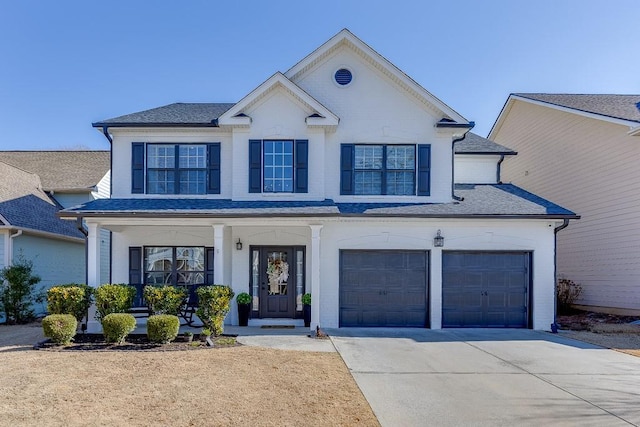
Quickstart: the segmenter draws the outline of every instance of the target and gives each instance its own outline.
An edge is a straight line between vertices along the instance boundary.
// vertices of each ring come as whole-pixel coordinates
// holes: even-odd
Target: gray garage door
[[[340,252],[340,326],[395,327],[425,327],[427,320],[427,284],[428,262],[427,252],[422,251],[345,250]]]
[[[442,327],[495,327],[526,328],[528,324],[528,306],[530,275],[530,253],[526,252],[443,252],[443,298]]]

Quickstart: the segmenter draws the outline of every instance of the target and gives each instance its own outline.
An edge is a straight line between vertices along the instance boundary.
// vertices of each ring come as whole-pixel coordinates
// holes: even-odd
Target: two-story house
[[[173,104],[94,123],[112,144],[112,197],[63,211],[66,218],[83,218],[89,229],[89,284],[98,286],[100,265],[99,230],[112,231],[112,281],[140,285],[152,283],[196,284],[230,284],[236,292],[249,292],[253,299],[251,324],[301,323],[302,294],[312,294],[312,327],[377,326],[440,327],[524,327],[547,330],[554,319],[554,274],[555,232],[577,215],[514,186],[498,183],[498,169],[504,156],[516,153],[476,136],[463,141],[473,125],[348,31],[344,29],[286,72],[274,74],[236,104]],[[454,186],[454,149],[459,152],[457,177],[460,184]],[[236,324],[238,315],[233,309],[227,320]]]

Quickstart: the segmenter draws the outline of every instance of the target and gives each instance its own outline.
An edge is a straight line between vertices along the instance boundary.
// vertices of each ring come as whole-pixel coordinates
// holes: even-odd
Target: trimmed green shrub
[[[180,324],[179,319],[176,315],[161,314],[159,315],[153,315],[148,318],[147,327],[147,336],[151,342],[166,344],[175,339],[178,335]]]
[[[218,336],[223,333],[224,325],[224,319],[228,313],[230,308],[230,303],[235,294],[229,286],[221,285],[214,285],[212,286],[205,286],[198,288],[196,292],[199,300],[199,305],[196,313],[206,328],[210,329],[214,336]]]
[[[52,314],[71,314],[75,316],[78,322],[82,322],[88,311],[91,305],[94,290],[91,286],[84,284],[62,284],[50,288],[47,292],[48,311]]]
[[[126,313],[112,313],[105,316],[102,320],[103,333],[107,342],[112,343],[123,344],[128,334],[134,330],[136,326],[136,320],[133,315]]]
[[[122,313],[126,312],[132,307],[136,292],[135,287],[123,284],[105,284],[98,287],[95,292],[96,308],[96,319],[102,323],[102,319],[109,314],[114,313]]]
[[[75,336],[78,322],[74,316],[70,314],[51,314],[42,319],[42,324],[44,335],[49,338],[55,343],[59,345],[69,345],[73,337]]]
[[[186,289],[174,286],[153,286],[149,285],[144,287],[143,292],[143,297],[149,307],[152,314],[163,314],[178,315],[181,307],[184,303],[187,296]]]
[[[302,297],[301,301],[303,305],[311,305],[311,294],[309,293],[305,293]]]
[[[5,322],[9,324],[16,324],[27,323],[35,318],[35,314],[32,306],[34,302],[42,302],[44,299],[44,293],[37,291],[35,285],[41,281],[40,277],[33,274],[33,262],[24,258],[21,251],[13,264],[0,270],[0,311],[5,312]]]
[[[246,305],[250,304],[251,302],[251,297],[248,293],[244,292],[241,293],[236,296],[236,298],[237,304]]]

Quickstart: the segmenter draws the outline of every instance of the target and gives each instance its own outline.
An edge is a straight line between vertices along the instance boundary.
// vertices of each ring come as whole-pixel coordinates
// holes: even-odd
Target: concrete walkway
[[[225,326],[224,333],[231,334],[238,334],[237,341],[244,345],[274,348],[284,350],[290,350],[320,352],[335,352],[336,350],[330,339],[317,339],[309,337],[309,328],[300,327],[292,328],[269,328],[253,327]]]
[[[640,358],[542,332],[523,330],[475,330],[371,329],[344,328],[327,331],[379,420],[383,426],[533,426],[548,425],[617,426],[640,425]]]

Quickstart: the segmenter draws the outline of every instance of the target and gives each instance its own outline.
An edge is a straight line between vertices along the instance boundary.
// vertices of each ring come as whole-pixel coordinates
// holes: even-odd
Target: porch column
[[[87,223],[88,232],[87,241],[87,284],[95,288],[100,285],[100,228],[98,223]]]
[[[86,242],[87,246],[87,260],[86,264],[87,272],[87,284],[95,288],[100,285],[100,228],[98,223],[87,223],[88,234]],[[97,333],[101,332],[101,324],[95,319],[96,309],[95,303],[93,303],[89,309],[87,321],[87,332],[92,333]]]
[[[213,224],[214,232],[214,284],[224,284],[224,245],[224,230],[225,226],[222,224]]]
[[[312,297],[311,312],[311,322],[310,326],[313,331],[319,323],[320,319],[320,240],[320,233],[323,226],[321,225],[310,225],[311,233],[311,293]]]

